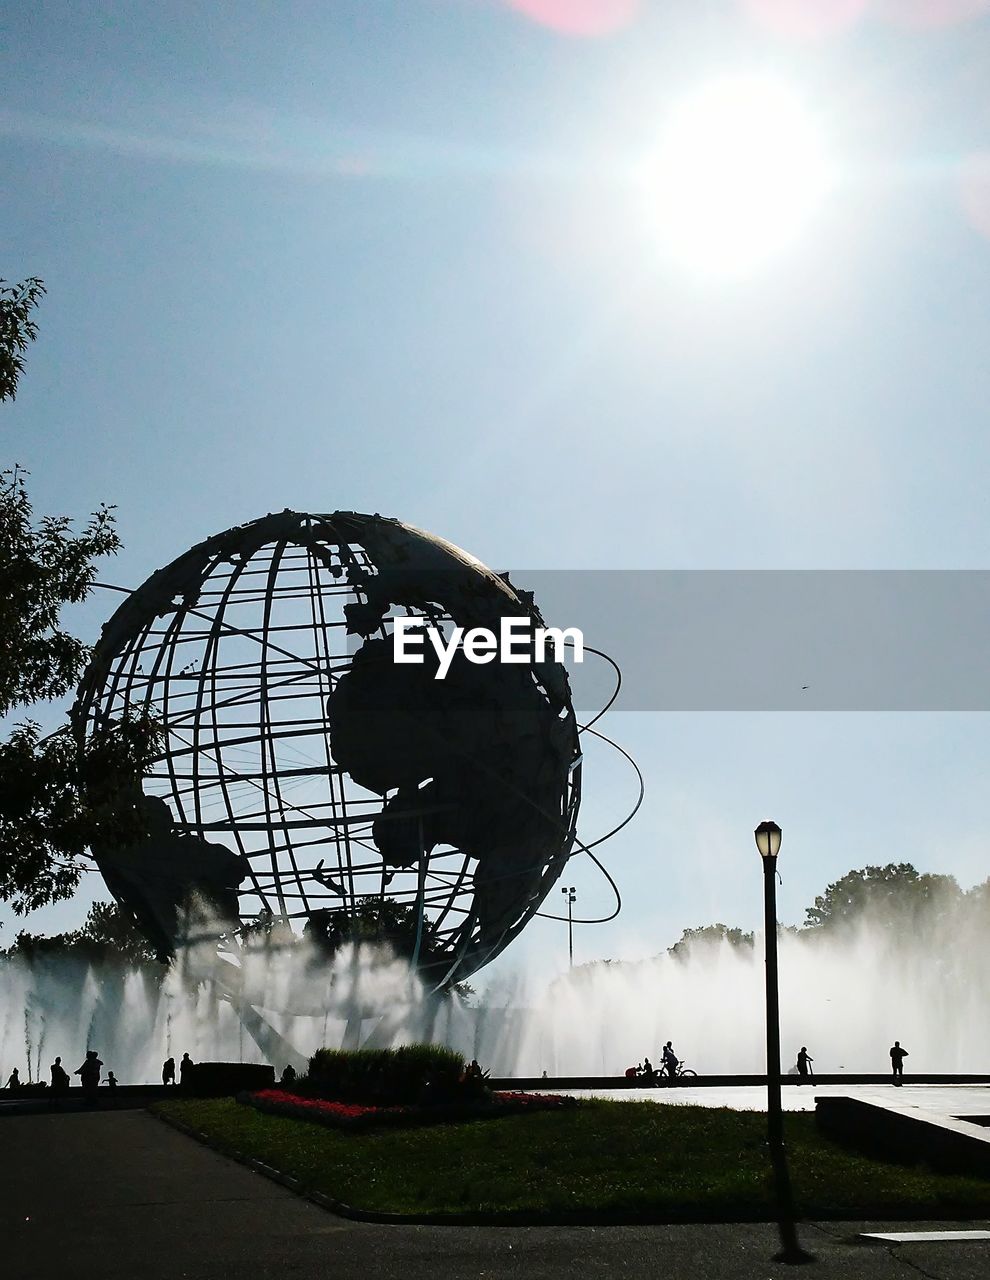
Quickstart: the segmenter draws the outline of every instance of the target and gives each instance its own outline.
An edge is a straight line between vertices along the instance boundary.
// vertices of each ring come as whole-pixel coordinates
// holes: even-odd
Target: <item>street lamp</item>
[[[796,1264],[811,1261],[813,1257],[800,1247],[796,1233],[794,1207],[784,1144],[781,1095],[776,903],[775,899],[777,858],[782,838],[781,828],[773,821],[764,821],[756,829],[754,835],[763,866],[764,886],[766,991],[767,1092],[768,1096],[768,1141],[773,1172],[782,1250],[775,1260]]]
[[[563,887],[561,891],[566,897],[568,909],[568,929],[569,951],[569,965],[573,968],[573,905],[576,900],[576,896],[575,887]]]

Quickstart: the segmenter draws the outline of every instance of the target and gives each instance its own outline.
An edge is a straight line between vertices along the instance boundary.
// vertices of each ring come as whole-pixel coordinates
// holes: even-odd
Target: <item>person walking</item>
[[[802,1046],[797,1057],[797,1068],[801,1083],[810,1077],[811,1081],[814,1081],[813,1071],[811,1069],[811,1065],[814,1060],[808,1053],[806,1046]]]
[[[909,1055],[907,1051],[901,1047],[899,1041],[896,1041],[889,1051],[891,1063],[893,1085],[899,1087],[902,1085],[903,1072],[903,1059]]]
[[[174,1057],[170,1057],[165,1060],[162,1069],[162,1080],[163,1086],[175,1085],[176,1081],[175,1076],[175,1062]]]

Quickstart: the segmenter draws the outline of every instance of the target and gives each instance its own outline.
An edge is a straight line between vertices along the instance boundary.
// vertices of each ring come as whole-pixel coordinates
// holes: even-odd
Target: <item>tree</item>
[[[39,278],[32,277],[14,286],[0,277],[0,402],[15,398],[19,379],[24,367],[23,355],[37,334],[37,326],[31,316],[45,293],[45,286]]]
[[[358,899],[352,908],[331,908],[311,911],[303,934],[325,955],[334,956],[346,942],[385,947],[397,957],[409,960],[417,953],[417,937],[419,941],[419,964],[425,967],[435,956],[435,937],[433,923],[424,915],[420,934],[418,910],[415,905],[369,894]],[[476,992],[468,982],[447,982],[440,988],[447,996],[453,991],[466,1003]]]
[[[686,959],[694,947],[727,942],[730,946],[752,948],[754,944],[754,936],[752,932],[745,932],[738,928],[726,926],[723,922],[711,925],[685,929],[679,941],[668,949],[668,954],[679,959]]]
[[[18,915],[71,896],[76,888],[84,865],[79,860],[91,846],[133,842],[146,835],[146,814],[129,800],[159,748],[158,728],[150,718],[133,717],[108,726],[81,745],[68,726],[42,739],[37,724],[29,721],[16,727],[0,746],[0,898],[9,901]]]
[[[309,916],[304,932],[316,946],[327,954],[333,955],[346,943],[384,945],[391,949],[396,956],[410,958],[416,953],[419,938],[419,957],[424,961],[431,957],[434,944],[432,924],[425,916],[420,930],[417,906],[374,895],[368,895],[357,899],[352,908],[330,908],[313,911]]]
[[[0,954],[8,958],[68,957],[81,960],[86,963],[111,962],[137,966],[157,963],[154,949],[133,924],[114,903],[98,902],[92,905],[81,929],[50,936],[32,934],[23,930],[18,933],[12,946]]]
[[[110,508],[100,507],[81,534],[72,534],[70,521],[64,517],[46,517],[35,523],[23,472],[16,468],[0,474],[0,581],[4,585],[0,603],[0,717],[17,707],[59,697],[75,685],[88,654],[85,645],[59,627],[62,606],[84,600],[95,581],[95,559],[118,552],[120,545]]]
[[[35,721],[20,723],[0,746],[0,894],[19,914],[71,895],[82,871],[78,859],[96,839],[137,839],[143,832],[141,814],[131,800],[160,743],[157,728],[150,716],[136,716],[108,726],[81,743],[66,727],[43,739]],[[18,708],[62,697],[75,686],[90,652],[86,646],[59,626],[63,606],[83,600],[93,585],[96,559],[120,549],[111,507],[102,506],[78,535],[66,517],[46,517],[36,522],[25,484],[25,473],[17,467],[0,475],[0,717]],[[41,281],[33,278],[11,289],[0,281],[0,401],[14,397],[26,347],[38,330],[30,315],[45,291]]]
[[[129,917],[122,912],[115,902],[97,902],[92,904],[82,927],[71,935],[75,942],[85,948],[101,949],[108,955],[114,955],[131,964],[158,963],[154,946],[148,941]]]
[[[851,927],[865,921],[879,927],[901,930],[934,926],[941,917],[960,903],[963,895],[954,877],[940,874],[919,873],[912,864],[902,863],[868,867],[851,871],[828,887],[806,911],[805,930],[836,930]]]
[[[990,879],[974,886],[964,895],[968,907],[970,911],[979,913],[990,920]]]

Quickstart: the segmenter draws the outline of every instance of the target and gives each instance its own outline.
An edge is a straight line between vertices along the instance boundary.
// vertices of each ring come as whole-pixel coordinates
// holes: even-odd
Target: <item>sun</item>
[[[799,240],[833,184],[833,170],[821,124],[790,86],[764,76],[739,76],[713,79],[682,100],[669,115],[651,166],[650,197],[653,222],[659,221],[665,252],[687,267],[706,276],[746,276],[764,267]]]

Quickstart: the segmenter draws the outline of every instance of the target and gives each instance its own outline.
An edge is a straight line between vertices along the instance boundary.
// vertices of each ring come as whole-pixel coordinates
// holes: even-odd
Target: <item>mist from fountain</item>
[[[666,1039],[698,1074],[760,1073],[764,1065],[763,940],[752,946],[699,940],[682,952],[630,962],[597,962],[542,982],[521,979],[498,1003],[492,996],[472,1006],[453,994],[444,998],[428,995],[403,961],[370,946],[345,947],[330,961],[304,940],[263,940],[218,960],[213,945],[191,949],[162,976],[117,964],[89,964],[70,956],[8,957],[0,962],[0,1071],[20,1066],[22,1079],[47,1078],[48,1064],[58,1053],[67,1065],[93,1047],[122,1083],[158,1081],[163,1060],[188,1051],[194,1060],[269,1061],[280,1071],[289,1061],[299,1070],[318,1047],[440,1042],[478,1059],[496,1075],[618,1075],[648,1054],[655,1062]],[[818,1072],[887,1070],[889,1046],[898,1038],[909,1051],[908,1072],[977,1072],[990,1069],[990,1022],[984,1014],[990,964],[990,937],[979,915],[961,905],[900,930],[865,916],[855,928],[781,933],[779,941],[781,1029],[784,1071],[807,1044]]]
[[[889,1069],[888,1049],[896,1038],[910,1050],[907,1070],[932,1073],[990,1072],[990,1024],[985,1015],[990,938],[956,938],[950,949],[923,937],[885,937],[865,921],[854,930],[830,937],[782,932],[778,942],[782,1070],[790,1070],[802,1045],[809,1046],[818,1074],[842,1071],[882,1073]],[[635,963],[601,963],[581,968],[552,982],[527,1017],[515,1067],[521,1074],[620,1075],[647,1055],[657,1064],[663,1044],[672,1039],[678,1058],[701,1075],[760,1073],[765,1070],[764,971],[762,937],[750,948],[723,941],[695,944],[684,958],[666,954]]]

